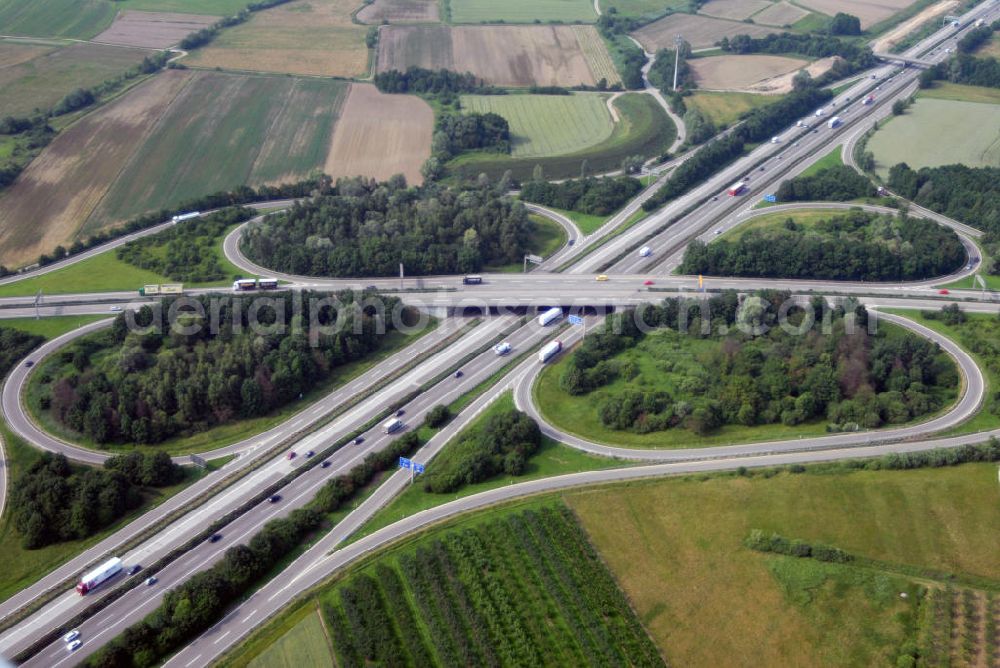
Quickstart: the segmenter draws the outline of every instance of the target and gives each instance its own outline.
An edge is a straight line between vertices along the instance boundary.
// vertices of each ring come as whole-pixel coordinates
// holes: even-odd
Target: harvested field
[[[891,166],[904,161],[914,169],[960,163],[972,167],[1000,167],[1000,106],[994,104],[919,97],[916,103],[903,115],[892,119],[869,140],[868,147],[875,155],[877,172],[885,178]]]
[[[204,72],[196,74],[160,120],[155,132],[131,158],[117,181],[83,228],[89,233],[144,212],[176,204],[185,199],[247,184],[300,178],[323,165],[332,127],[343,101],[346,83],[329,81],[306,81],[287,78],[236,75]],[[214,104],[203,104],[208,99],[216,100]]]
[[[896,13],[912,5],[917,0],[798,0],[797,4],[827,15],[832,16],[839,12],[844,12],[858,17],[861,22],[862,29],[889,18]]]
[[[77,238],[82,225],[118,176],[122,167],[154,127],[158,118],[189,81],[191,73],[182,71],[167,71],[151,79],[95,113],[90,114],[60,134],[28,167],[25,171],[0,197],[0,262],[10,267],[33,263],[41,252],[49,252],[58,244],[67,245]]]
[[[28,114],[36,108],[48,109],[63,97],[77,88],[93,86],[116,76],[140,62],[149,53],[136,49],[80,43],[57,49],[17,45],[6,41],[0,43],[0,58],[6,53],[8,58],[21,61],[7,66],[0,66],[0,116]],[[23,59],[26,54],[22,49],[29,49],[36,57]]]
[[[777,26],[790,26],[809,15],[809,12],[788,2],[783,1],[774,4],[753,16],[754,22],[758,24]]]
[[[793,80],[798,70],[803,68],[796,68],[795,70],[761,81],[746,88],[748,92],[771,95],[790,93],[793,89]],[[818,60],[807,64],[804,68],[812,77],[817,78],[830,69],[837,58],[831,57]]]
[[[19,35],[43,37],[66,37],[84,39],[92,38],[110,25],[116,12],[115,3],[105,0],[0,0],[0,33],[7,35]]]
[[[199,14],[206,14],[220,16],[233,15],[245,8],[248,4],[247,0],[127,0],[129,10],[135,10]]]
[[[602,38],[592,26],[577,26],[573,27],[574,32],[594,75],[597,80],[604,78],[609,85],[621,83],[621,77],[614,63]]]
[[[580,84],[594,85],[599,77],[594,72],[607,70],[607,64],[597,58],[597,48],[591,43],[585,49],[579,36],[595,29],[591,26],[527,26],[390,26],[382,30],[379,48],[378,71],[405,70],[412,66],[470,71],[490,83],[502,86],[556,85],[569,86]]]
[[[117,16],[111,27],[95,37],[93,41],[111,44],[163,49],[174,45],[189,34],[195,32],[215,22],[219,17],[205,15],[166,13],[136,11],[124,11]]]
[[[602,12],[607,13],[609,9],[613,8],[620,14],[625,16],[646,17],[656,18],[663,15],[667,10],[674,11],[687,11],[691,3],[687,0],[599,0]]]
[[[699,88],[707,90],[740,90],[790,72],[794,73],[808,64],[805,60],[780,56],[760,55],[725,55],[693,59],[689,61]]]
[[[774,29],[747,23],[729,21],[702,16],[682,14],[673,14],[643,27],[632,34],[642,45],[646,51],[653,52],[661,48],[673,48],[675,35],[681,35],[696,49],[712,47],[724,37],[732,37],[738,34],[748,34],[755,38],[779,31]]]
[[[713,17],[732,20],[741,21],[770,6],[769,0],[710,0],[697,11],[702,14]]]
[[[517,158],[572,153],[600,143],[611,136],[614,125],[606,103],[606,95],[591,93],[578,93],[568,96],[546,95],[462,96],[461,101],[464,109],[482,113],[493,112],[507,119],[511,129],[512,156]]]
[[[389,95],[381,93],[372,84],[353,84],[331,142],[324,171],[335,178],[361,175],[383,180],[401,172],[410,184],[423,183],[420,168],[430,155],[430,151],[434,120],[433,112],[429,105],[418,97],[406,95]]]
[[[558,21],[563,22],[573,22],[577,21],[592,22],[597,18],[592,0],[504,0],[500,3],[495,0],[450,0],[450,18],[455,23],[472,23],[501,22],[517,24]]]
[[[0,39],[0,72],[20,64],[34,59],[51,52],[56,49],[59,45],[42,42],[36,43],[10,39]]]
[[[207,46],[192,53],[185,62],[190,65],[240,70],[323,76],[351,77],[364,75],[368,68],[368,50],[365,44],[367,28],[352,22],[351,13],[357,6],[357,0],[299,0],[255,13],[249,21],[224,31]]]
[[[901,41],[911,33],[927,22],[951,11],[959,4],[959,0],[944,0],[928,7],[909,19],[901,23],[881,36],[873,46],[873,51],[880,53],[889,52],[895,44]]]
[[[399,23],[435,22],[439,20],[438,4],[436,0],[375,0],[359,11],[356,16],[359,21],[366,24]]]

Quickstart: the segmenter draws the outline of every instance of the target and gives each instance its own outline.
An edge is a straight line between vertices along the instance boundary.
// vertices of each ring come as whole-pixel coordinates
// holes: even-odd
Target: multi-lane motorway
[[[330,465],[306,471],[282,487],[280,503],[262,502],[237,515],[219,530],[219,542],[197,544],[159,571],[156,586],[136,586],[82,623],[83,648],[70,655],[58,639],[35,653],[29,665],[74,665],[155,607],[166,590],[216,562],[228,547],[248,539],[266,522],[308,502],[323,483],[392,441],[376,427],[367,429],[362,443],[323,453],[406,398],[404,420],[414,428],[433,405],[450,402],[501,371],[511,360],[494,354],[488,346],[504,335],[520,354],[553,336],[553,330],[522,324],[518,315],[491,316],[460,337],[461,323],[450,317],[435,331],[267,433],[206,455],[241,454],[234,461],[0,605],[0,618],[6,618],[111,552],[123,557],[126,564],[151,564],[298,469],[318,460],[304,457],[305,451],[319,452]],[[636,304],[680,293],[698,295],[696,278],[670,275],[684,246],[693,238],[707,239],[751,217],[750,203],[821,155],[845,143],[849,147],[896,99],[913,91],[916,69],[884,64],[837,97],[824,118],[781,134],[778,144],[766,144],[638,224],[594,249],[592,243],[611,235],[656,189],[648,188],[596,234],[584,238],[569,220],[553,212],[535,209],[563,225],[573,242],[527,275],[486,275],[484,284],[464,287],[459,276],[405,279],[402,297],[431,311],[560,305],[584,307]],[[476,495],[403,519],[348,546],[338,546],[406,485],[405,474],[397,473],[324,538],[207,633],[169,662],[187,668],[206,664],[311,585],[380,546],[446,517],[517,496],[576,485],[653,475],[864,456],[981,441],[983,434],[941,439],[928,437],[969,418],[981,404],[984,390],[983,374],[957,345],[927,329],[884,315],[934,340],[956,359],[964,379],[961,397],[949,412],[918,425],[887,431],[846,434],[781,443],[751,444],[668,452],[615,448],[545,425],[533,404],[530,388],[540,366],[531,357],[515,364],[498,384],[489,389],[415,455],[424,464],[504,389],[513,388],[518,407],[536,415],[547,433],[575,447],[605,456],[662,463],[534,481]],[[799,294],[852,294],[871,306],[939,307],[947,298],[980,299],[974,290],[939,296],[934,284],[968,275],[977,269],[976,230],[936,214],[918,212],[957,229],[969,251],[971,263],[954,276],[900,285],[710,278],[706,287],[747,292],[764,287],[786,289]],[[66,592],[0,635],[0,653],[10,657],[63,626],[95,599]],[[47,435],[27,417],[20,402],[29,369],[21,364],[10,376],[2,392],[2,407],[15,432],[40,447],[96,464],[103,456]],[[40,314],[107,313],[110,306],[141,302],[133,292],[58,296],[39,308]],[[400,279],[337,281],[278,275],[294,288],[332,289],[373,285],[387,292],[398,291]],[[0,318],[34,313],[32,297],[0,299]],[[238,251],[238,231],[226,239],[225,254],[250,273],[275,275],[248,262]],[[960,33],[947,27],[906,53],[916,58]],[[723,192],[726,185],[750,175],[750,194],[730,199]],[[998,12],[990,1],[964,16],[964,25]],[[31,354],[34,362],[79,333],[74,333]],[[824,122],[832,113],[845,118],[845,126],[831,131]],[[860,106],[861,96],[877,86],[875,106]],[[635,251],[641,243],[655,248],[652,258],[641,258]],[[969,310],[1000,311],[994,303],[975,303]],[[220,481],[243,469],[247,475],[224,487]],[[125,583],[122,578],[97,592],[97,599]],[[569,344],[579,335],[579,329],[559,334]],[[412,369],[395,376],[392,371],[415,359]],[[463,360],[461,378],[453,374],[457,361]],[[608,272],[607,280],[594,280],[597,271]],[[447,351],[435,347],[449,340]],[[941,48],[931,59],[945,56]]]

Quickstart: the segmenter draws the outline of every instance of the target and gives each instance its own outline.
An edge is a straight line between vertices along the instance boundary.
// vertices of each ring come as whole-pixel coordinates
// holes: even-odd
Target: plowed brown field
[[[166,48],[176,44],[187,35],[197,31],[215,22],[218,17],[202,15],[138,11],[124,11],[118,15],[112,25],[106,30],[94,38],[94,42],[152,48]]]
[[[420,168],[430,155],[434,118],[432,108],[421,99],[411,95],[391,95],[380,93],[372,84],[353,84],[333,135],[324,171],[334,177],[366,176],[382,180],[401,172],[410,184],[422,183]]]

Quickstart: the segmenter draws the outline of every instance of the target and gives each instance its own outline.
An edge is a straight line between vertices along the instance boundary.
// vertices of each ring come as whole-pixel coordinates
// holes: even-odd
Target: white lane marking
[[[219,638],[214,641],[214,645],[215,643],[216,645],[220,642],[227,636],[232,632],[230,631],[226,631],[226,632],[219,636]]]
[[[185,663],[185,668],[189,668],[196,662],[201,658],[202,654],[199,654],[186,664]]]

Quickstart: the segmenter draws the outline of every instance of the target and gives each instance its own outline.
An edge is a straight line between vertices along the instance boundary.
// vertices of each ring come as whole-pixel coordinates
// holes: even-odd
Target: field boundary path
[[[655,54],[648,52],[633,36],[628,37],[637,47],[641,49],[647,62],[641,69],[645,93],[652,95],[675,124],[677,131],[676,137],[672,145],[666,151],[673,154],[684,142],[686,135],[686,127],[682,118],[672,110],[659,89],[652,85],[648,77],[649,72],[654,64],[656,58]]]

